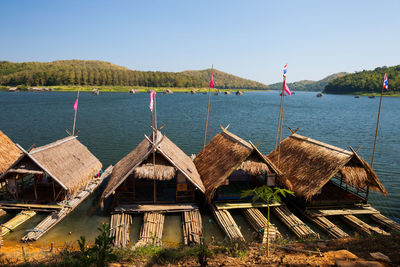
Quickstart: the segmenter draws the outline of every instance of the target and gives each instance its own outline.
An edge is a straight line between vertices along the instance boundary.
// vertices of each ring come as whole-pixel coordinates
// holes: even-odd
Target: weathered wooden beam
[[[257,203],[248,202],[244,203],[215,203],[215,205],[218,210],[227,209],[239,209],[258,208],[267,208],[268,206],[267,204],[263,203]],[[277,206],[281,206],[281,204],[279,203],[274,203],[269,205],[270,207]]]
[[[371,207],[364,207],[364,208],[344,209],[324,209],[326,210],[310,209],[306,210],[306,214],[312,217],[317,217],[321,216],[323,217],[327,216],[348,215],[375,214],[379,213],[380,212]]]

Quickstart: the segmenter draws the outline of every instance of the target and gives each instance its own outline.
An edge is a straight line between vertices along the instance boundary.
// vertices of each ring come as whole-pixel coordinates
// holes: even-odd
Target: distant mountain
[[[196,87],[194,88],[208,87],[211,73],[210,69],[198,71],[170,72],[148,71],[137,71],[133,70],[107,62],[91,60],[60,60],[51,62],[32,62],[16,63],[4,61],[0,61],[0,85],[13,86],[19,85],[38,86],[71,85],[107,85],[130,86],[159,87]],[[214,79],[216,88],[225,89],[268,89],[267,85],[257,82],[241,78],[218,70],[214,70]]]
[[[400,90],[400,65],[389,67],[379,67],[369,71],[365,70],[344,76],[331,81],[325,86],[324,93],[339,94],[349,94],[376,93],[380,93],[383,85],[384,74],[386,73],[388,77],[389,85],[389,92],[386,94],[398,94]]]
[[[328,76],[321,80],[317,81],[307,80],[303,80],[291,83],[288,83],[289,88],[294,90],[295,91],[323,91],[325,87],[329,82],[330,81],[343,76],[347,75],[347,73],[345,72],[342,72],[334,74]],[[282,83],[276,83],[269,85],[269,86],[271,90],[282,90]]]

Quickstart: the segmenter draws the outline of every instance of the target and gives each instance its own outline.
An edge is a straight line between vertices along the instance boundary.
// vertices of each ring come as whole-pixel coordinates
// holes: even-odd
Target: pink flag
[[[212,72],[210,82],[210,88],[214,88],[213,74]]]
[[[74,103],[73,107],[75,111],[77,111],[78,105],[78,101],[79,97],[77,97],[76,101]]]
[[[284,89],[287,94],[291,96],[291,92],[287,84],[286,83],[285,81],[284,83]]]
[[[150,106],[149,106],[151,111],[153,112],[154,108],[155,90],[154,92],[154,90],[150,92]]]

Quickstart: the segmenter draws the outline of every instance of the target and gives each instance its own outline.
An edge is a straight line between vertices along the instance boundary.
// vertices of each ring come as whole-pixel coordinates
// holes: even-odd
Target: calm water
[[[284,137],[290,134],[286,127],[299,128],[298,133],[334,145],[344,148],[351,146],[357,149],[361,147],[360,155],[370,162],[374,135],[379,98],[371,99],[361,96],[358,100],[351,96],[333,95],[325,95],[321,98],[316,98],[314,93],[297,92],[294,96],[285,98]],[[115,163],[134,148],[144,138],[144,134],[150,134],[151,115],[149,109],[149,94],[102,93],[98,96],[93,96],[89,93],[81,93],[77,126],[80,131],[79,138],[100,160],[104,167]],[[16,93],[0,92],[0,129],[4,132],[15,142],[28,149],[33,143],[39,146],[67,136],[65,129],[71,129],[73,120],[73,104],[76,97],[76,93],[42,93],[24,92]],[[278,92],[246,93],[242,96],[228,95],[213,96],[213,102],[211,114],[211,136],[220,132],[220,124],[224,126],[230,124],[229,130],[247,140],[251,140],[256,144],[261,141],[260,150],[267,155],[274,147],[280,99]],[[383,213],[400,223],[400,139],[396,131],[400,128],[399,112],[400,108],[400,98],[384,98],[374,166],[376,172],[389,193],[389,198],[373,193],[370,198],[371,204]],[[169,95],[157,94],[157,111],[159,126],[166,123],[163,132],[185,152],[189,155],[200,152],[202,145],[208,95],[199,94],[195,95],[180,93]],[[87,201],[39,241],[45,243],[54,239],[73,242],[82,234],[92,238],[97,234],[93,227],[108,219],[99,213],[96,207],[98,195]],[[166,217],[167,226],[164,233],[164,242],[180,242],[180,232],[175,232],[180,223],[178,216]],[[26,230],[32,228],[43,216],[39,215],[25,224],[7,238],[9,240],[18,240]],[[205,232],[222,240],[222,234],[215,228],[215,222],[206,215],[203,219]],[[137,239],[141,218],[136,218],[131,235],[133,240]],[[240,222],[243,231],[248,233],[248,225],[244,222]]]

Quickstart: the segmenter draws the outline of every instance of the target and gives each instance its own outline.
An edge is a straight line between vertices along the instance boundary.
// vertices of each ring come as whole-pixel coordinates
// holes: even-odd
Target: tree
[[[263,185],[263,186],[252,189],[242,191],[241,198],[245,198],[249,196],[252,196],[252,201],[255,202],[259,200],[261,200],[267,204],[267,221],[268,219],[267,228],[267,256],[271,255],[270,254],[269,230],[270,218],[270,204],[275,203],[280,203],[281,199],[280,195],[281,195],[286,198],[286,194],[294,195],[294,192],[293,192],[289,190],[276,187],[272,188],[267,186],[268,185]]]

